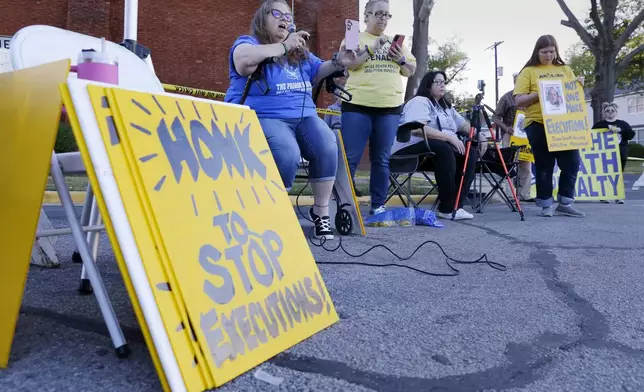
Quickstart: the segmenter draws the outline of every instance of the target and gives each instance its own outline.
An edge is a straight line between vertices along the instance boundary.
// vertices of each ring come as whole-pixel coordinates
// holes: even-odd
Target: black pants
[[[625,168],[627,164],[629,149],[627,145],[624,145],[620,144],[619,149],[620,147],[620,151],[621,163],[622,173],[624,173]]]
[[[535,178],[537,194],[536,204],[541,207],[546,207],[553,204],[553,173],[556,161],[561,171],[559,179],[558,190],[559,199],[563,204],[568,204],[574,201],[576,182],[581,158],[578,150],[572,150],[551,152],[548,148],[544,125],[538,122],[534,122],[525,128],[534,157],[535,163]]]
[[[438,198],[439,202],[438,211],[442,213],[451,213],[453,210],[466,156],[458,154],[448,142],[429,138],[428,143],[432,151],[435,155],[433,159],[428,160],[420,169],[424,171],[434,171],[438,190]],[[478,150],[472,145],[470,152],[464,180],[460,198],[458,208],[462,208],[464,201],[467,197],[469,191],[475,174],[475,165],[479,158]],[[424,141],[398,150],[394,155],[409,155],[425,153],[428,151]]]

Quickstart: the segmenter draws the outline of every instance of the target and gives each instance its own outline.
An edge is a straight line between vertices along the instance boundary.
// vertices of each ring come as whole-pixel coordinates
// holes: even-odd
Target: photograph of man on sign
[[[558,115],[567,113],[565,102],[562,92],[562,86],[560,81],[555,82],[544,83],[544,97],[543,101],[545,104],[545,110],[547,115]]]

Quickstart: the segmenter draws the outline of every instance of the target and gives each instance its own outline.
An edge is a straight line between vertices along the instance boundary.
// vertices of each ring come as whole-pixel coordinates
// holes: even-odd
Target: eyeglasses
[[[374,13],[370,11],[367,13],[373,15],[377,18],[382,19],[384,18],[388,20],[392,18],[393,15],[385,11],[378,11]]]
[[[275,18],[279,20],[283,18],[287,21],[290,22],[293,20],[293,15],[290,13],[284,13],[279,10],[275,9],[272,9],[269,13]]]
[[[440,86],[443,85],[447,85],[447,82],[444,80],[436,80],[432,83],[436,83],[435,84]]]

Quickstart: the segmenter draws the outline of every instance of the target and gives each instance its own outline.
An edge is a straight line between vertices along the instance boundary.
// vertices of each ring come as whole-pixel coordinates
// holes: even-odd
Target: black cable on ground
[[[315,239],[312,232],[307,236],[312,245],[319,247],[329,252],[334,252],[340,249],[346,254],[354,258],[360,258],[375,249],[382,248],[390,253],[399,260],[404,261],[410,260],[422,247],[428,244],[433,244],[437,246],[445,257],[445,263],[453,273],[434,273],[421,270],[407,265],[394,263],[381,264],[358,262],[316,262],[317,264],[336,265],[355,265],[375,267],[394,267],[405,268],[425,275],[441,277],[456,276],[460,274],[460,270],[454,267],[450,262],[457,264],[485,264],[494,269],[501,271],[505,271],[508,267],[499,263],[489,261],[486,254],[475,260],[470,261],[458,260],[448,256],[440,244],[431,240],[426,241],[420,244],[409,256],[405,257],[400,256],[383,244],[376,245],[359,254],[354,254],[345,249],[342,240],[342,236],[339,236],[338,245],[333,248],[325,247],[327,239]]]

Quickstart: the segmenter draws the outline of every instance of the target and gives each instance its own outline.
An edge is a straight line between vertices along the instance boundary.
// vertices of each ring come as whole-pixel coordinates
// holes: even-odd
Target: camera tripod
[[[510,178],[507,167],[490,120],[484,106],[480,105],[482,97],[476,100],[475,104],[472,108],[469,137],[466,143],[465,161],[464,162],[459,188],[456,196],[456,200],[452,214],[452,220],[454,220],[459,203],[471,147],[474,134],[476,131],[476,140],[480,140],[479,138],[481,130],[481,116],[482,114],[489,130],[498,156],[511,191],[518,211],[520,215],[521,221],[525,220],[515,188]],[[482,201],[477,208],[479,213]]]

